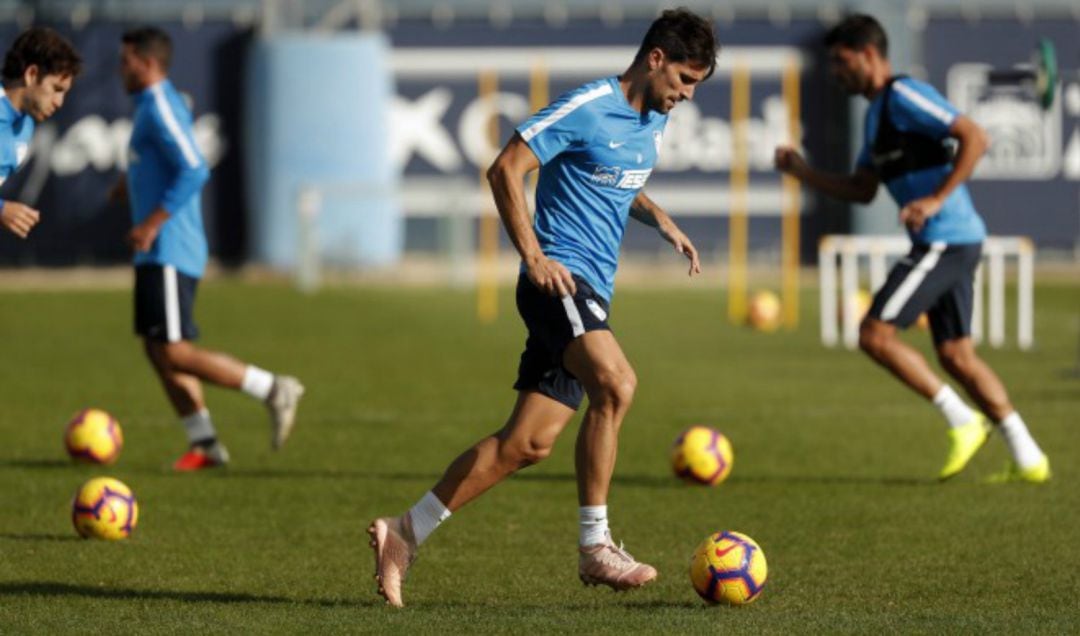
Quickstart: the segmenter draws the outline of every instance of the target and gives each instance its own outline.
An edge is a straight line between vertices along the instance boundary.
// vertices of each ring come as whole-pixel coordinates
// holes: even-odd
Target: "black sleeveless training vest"
[[[893,88],[893,83],[907,76],[899,75],[889,79],[884,92],[877,132],[871,150],[871,158],[875,172],[881,181],[888,181],[907,173],[950,163],[953,157],[952,149],[942,142],[920,133],[899,131],[892,122],[889,112],[889,102]]]

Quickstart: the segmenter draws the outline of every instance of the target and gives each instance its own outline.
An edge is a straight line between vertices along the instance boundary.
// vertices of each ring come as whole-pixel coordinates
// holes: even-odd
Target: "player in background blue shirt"
[[[864,95],[870,102],[865,124],[866,141],[853,175],[826,174],[809,166],[795,149],[781,146],[776,153],[776,167],[823,193],[842,199],[865,203],[872,200],[882,182],[900,207],[899,219],[906,227],[913,244],[911,253],[894,267],[860,326],[860,346],[869,356],[938,408],[949,425],[950,451],[939,476],[943,481],[961,472],[992,431],[988,417],[1003,436],[1014,459],[997,481],[1045,482],[1051,476],[1048,459],[1035,442],[997,375],[976,353],[970,334],[974,276],[986,231],[965,185],[988,144],[987,135],[975,122],[961,114],[930,85],[902,76],[894,76],[887,55],[887,38],[880,24],[868,15],[851,15],[826,35],[831,72],[849,93]],[[971,409],[957,393],[933,372],[923,356],[898,338],[897,328],[907,328],[924,311],[929,317],[936,353],[943,368],[961,385],[980,411]],[[955,157],[942,142],[950,137],[958,143]]]
[[[656,579],[656,569],[635,559],[612,540],[607,521],[607,498],[616,456],[618,433],[636,390],[636,376],[607,323],[619,248],[629,216],[652,227],[689,260],[690,275],[700,272],[697,250],[669,216],[643,193],[643,187],[656,162],[668,113],[679,102],[691,99],[698,84],[713,74],[718,49],[710,22],[684,9],[666,11],[652,24],[631,66],[622,75],[600,79],[567,93],[522,124],[487,173],[499,214],[522,259],[516,304],[529,332],[515,383],[518,399],[504,427],[483,439],[452,462],[439,482],[402,516],[378,518],[369,526],[380,592],[391,605],[402,606],[401,584],[419,546],[450,514],[518,470],[545,458],[587,393],[590,402],[577,437],[576,460],[579,506],[579,578],[588,585],[604,584],[618,591],[638,587]],[[530,218],[524,186],[526,174],[539,168],[535,218]]]
[[[208,252],[201,214],[200,193],[210,171],[196,144],[192,128],[192,116],[184,100],[166,76],[172,53],[171,40],[163,30],[147,26],[123,34],[120,71],[126,90],[133,95],[135,104],[125,191],[130,204],[133,226],[127,237],[135,253],[135,331],[143,339],[145,351],[186,431],[190,448],[173,466],[178,471],[197,470],[227,464],[229,454],[219,440],[204,401],[201,381],[240,390],[264,403],[270,412],[272,447],[278,449],[291,433],[303,387],[291,376],[276,375],[222,353],[201,348],[192,342],[199,334],[192,316],[197,285],[204,272]]]
[[[81,70],[82,61],[70,42],[51,29],[34,26],[20,34],[5,55],[2,72],[3,89],[0,93],[0,185],[15,172],[27,158],[36,122],[46,121],[62,106],[75,78]],[[38,211],[20,202],[0,199],[0,225],[20,238],[25,238],[40,219]]]

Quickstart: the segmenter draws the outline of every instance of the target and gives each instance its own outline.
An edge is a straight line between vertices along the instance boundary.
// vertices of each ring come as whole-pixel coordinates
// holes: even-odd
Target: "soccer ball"
[[[65,446],[68,453],[74,460],[87,463],[104,464],[111,464],[116,461],[123,446],[123,437],[121,429],[117,421],[103,410],[91,408],[82,410],[75,415],[67,426],[65,434]]]
[[[715,429],[698,425],[689,428],[677,437],[671,449],[671,460],[673,469],[676,475],[689,482],[712,486],[719,484],[727,478],[733,466],[733,451],[729,439]]]
[[[694,589],[706,602],[739,605],[751,603],[759,597],[765,585],[767,576],[767,563],[763,552],[754,540],[743,534],[731,531],[722,531],[705,538],[694,551],[690,565],[690,576]]]
[[[757,292],[751,297],[748,310],[747,321],[750,327],[758,331],[769,332],[775,331],[780,325],[781,304],[778,296],[773,291],[763,290]]]
[[[847,306],[844,301],[839,302],[837,307],[838,313],[841,317],[845,315],[846,306],[850,308],[856,322],[860,322],[867,314],[873,302],[873,297],[871,293],[865,289],[859,288],[855,294],[846,300]]]
[[[137,524],[138,516],[138,504],[130,488],[120,481],[109,477],[98,477],[88,481],[76,492],[72,505],[72,522],[77,532],[84,538],[94,538],[110,540],[117,540],[129,537]]]

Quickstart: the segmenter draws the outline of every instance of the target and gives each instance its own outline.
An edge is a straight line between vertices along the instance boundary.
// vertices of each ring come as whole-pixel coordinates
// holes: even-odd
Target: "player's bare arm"
[[[20,238],[25,239],[34,226],[38,223],[40,216],[38,211],[24,204],[13,201],[3,201],[0,210],[0,225]]]
[[[988,137],[984,130],[970,118],[961,115],[957,117],[950,128],[950,135],[958,140],[958,147],[951,172],[932,195],[914,200],[900,210],[900,221],[915,231],[919,231],[928,219],[940,211],[943,204],[953,190],[970,177],[989,144]]]
[[[501,152],[487,172],[487,176],[499,214],[510,238],[525,264],[528,277],[537,287],[554,296],[562,296],[576,293],[576,286],[568,269],[560,263],[544,256],[533,229],[524,186],[524,178],[530,172],[539,168],[539,161],[527,143],[516,133]]]
[[[835,198],[860,203],[869,203],[876,195],[879,183],[877,176],[872,171],[861,168],[849,175],[828,173],[815,169],[808,164],[805,159],[794,147],[783,145],[775,150],[774,163],[777,170],[794,177],[812,188]]]
[[[698,252],[690,240],[678,227],[668,214],[647,196],[643,191],[639,191],[632,203],[630,209],[630,216],[636,220],[657,229],[663,238],[673,245],[675,251],[686,256],[690,263],[688,275],[693,275],[701,272]]]
[[[152,213],[144,220],[132,228],[127,235],[127,242],[136,252],[145,252],[150,250],[160,231],[161,227],[169,218],[169,213],[161,207]]]

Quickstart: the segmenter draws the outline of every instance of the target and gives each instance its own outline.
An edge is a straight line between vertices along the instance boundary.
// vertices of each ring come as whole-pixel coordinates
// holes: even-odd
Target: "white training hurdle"
[[[870,290],[874,292],[884,284],[887,273],[887,258],[905,255],[911,249],[911,241],[902,236],[845,235],[825,235],[819,243],[819,256],[821,340],[828,347],[842,343],[848,349],[856,349],[858,342],[858,326],[863,316],[858,315],[859,265],[864,261],[868,262]],[[988,237],[983,244],[982,261],[975,273],[972,336],[977,344],[983,340],[984,313],[989,315],[987,341],[991,347],[1002,347],[1006,341],[1005,313],[1006,258],[1014,257],[1017,265],[1017,343],[1020,349],[1029,350],[1033,344],[1033,289],[1034,245],[1028,237]],[[984,286],[988,288],[988,311],[984,311]],[[840,298],[838,303],[837,274],[839,260]]]

